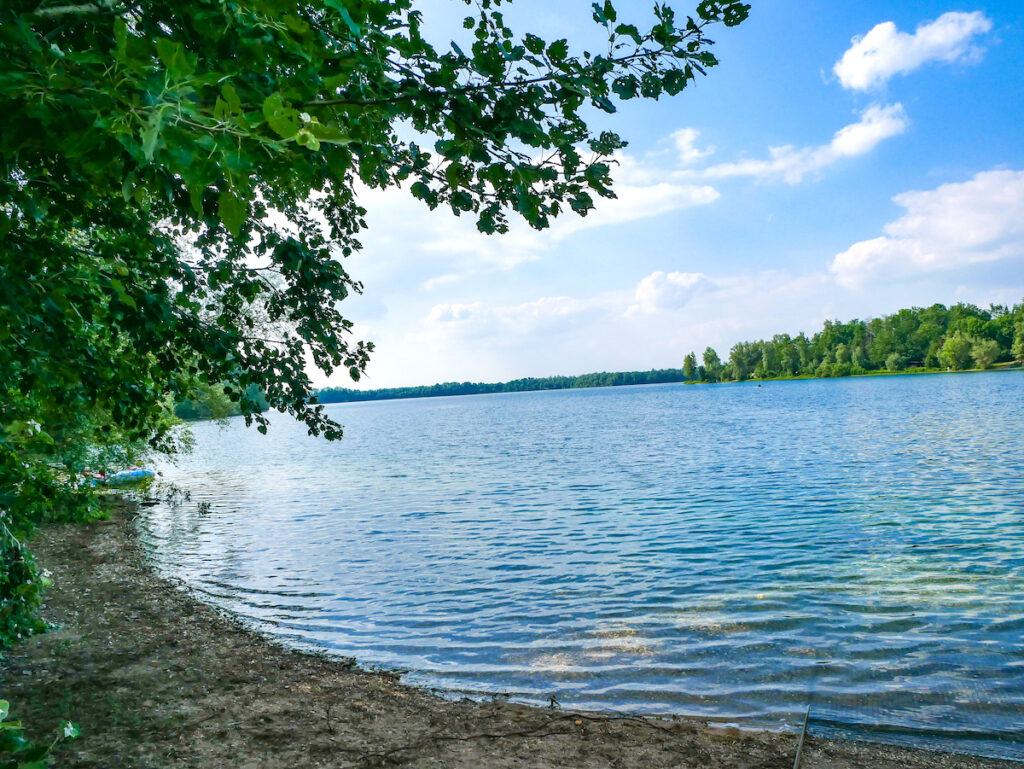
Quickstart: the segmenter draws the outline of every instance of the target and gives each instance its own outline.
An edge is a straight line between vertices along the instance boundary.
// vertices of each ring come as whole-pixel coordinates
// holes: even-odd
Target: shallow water
[[[519,699],[634,712],[679,713],[760,726],[792,725],[810,703],[816,718],[954,734],[964,739],[1024,740],[1024,426],[1024,375],[1013,372],[707,386],[670,385],[345,404],[327,408],[347,429],[340,444],[312,439],[293,420],[277,415],[266,438],[233,419],[226,429],[196,424],[197,451],[165,474],[193,492],[191,502],[152,508],[140,524],[160,569],[186,580],[212,600],[291,642],[409,671],[412,680],[454,691],[508,694]]]

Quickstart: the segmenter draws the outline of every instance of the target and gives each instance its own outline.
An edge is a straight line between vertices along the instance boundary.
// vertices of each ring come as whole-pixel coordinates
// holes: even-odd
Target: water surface
[[[265,438],[235,419],[225,428],[196,424],[197,451],[166,474],[193,492],[191,501],[152,509],[141,525],[160,569],[183,578],[209,599],[289,642],[409,671],[412,680],[456,692],[503,693],[523,700],[620,711],[686,714],[756,726],[792,724],[810,702],[818,719],[950,735],[1009,756],[1024,729],[1024,378],[1016,372],[709,386],[668,385],[344,404],[327,408],[347,429],[342,443],[309,438],[301,426],[279,415]]]

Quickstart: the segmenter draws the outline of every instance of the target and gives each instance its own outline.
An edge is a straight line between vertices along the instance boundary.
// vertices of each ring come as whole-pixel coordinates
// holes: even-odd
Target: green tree
[[[1019,364],[1024,365],[1024,312],[1021,312],[1015,323],[1013,341],[1011,351],[1012,356]],[[1021,308],[1024,309],[1024,303]]]
[[[697,362],[695,352],[691,352],[685,356],[683,366],[683,373],[687,380],[693,380],[697,374]]]
[[[851,363],[851,355],[848,345],[841,343],[836,346],[835,353],[836,364],[846,364]]]
[[[999,358],[1000,350],[998,343],[994,340],[990,339],[984,339],[975,341],[971,348],[970,354],[975,364],[978,368],[987,369],[992,367]]]
[[[886,370],[892,372],[903,371],[906,367],[906,360],[899,352],[892,352],[886,357],[885,366]]]
[[[870,366],[870,359],[869,357],[862,347],[855,347],[852,352],[851,361],[854,369],[861,371],[866,371]]]
[[[967,368],[970,363],[973,340],[958,332],[947,337],[941,348],[938,356],[941,363],[946,366],[955,370],[961,370]]]
[[[722,364],[718,354],[713,348],[707,347],[702,356],[707,379],[711,382],[716,382],[720,380],[722,372]]]

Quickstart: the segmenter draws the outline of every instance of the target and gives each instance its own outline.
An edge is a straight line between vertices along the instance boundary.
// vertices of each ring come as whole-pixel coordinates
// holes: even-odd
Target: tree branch
[[[73,5],[65,5],[46,8],[38,8],[28,16],[34,19],[59,19],[69,16],[81,16],[108,13],[113,13],[117,0],[98,0],[98,2]]]

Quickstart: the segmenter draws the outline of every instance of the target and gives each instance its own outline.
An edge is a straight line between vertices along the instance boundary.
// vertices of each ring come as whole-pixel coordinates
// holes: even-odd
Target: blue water
[[[822,720],[1024,742],[1024,375],[1010,372],[707,386],[670,385],[345,404],[327,408],[347,429],[340,444],[309,438],[299,424],[277,415],[266,438],[233,419],[227,428],[195,424],[196,452],[165,473],[193,493],[190,501],[152,508],[140,524],[158,566],[266,631],[296,644],[410,671],[410,680],[456,692],[503,693],[523,700],[620,711],[685,714],[755,726],[792,725],[809,702]]]

